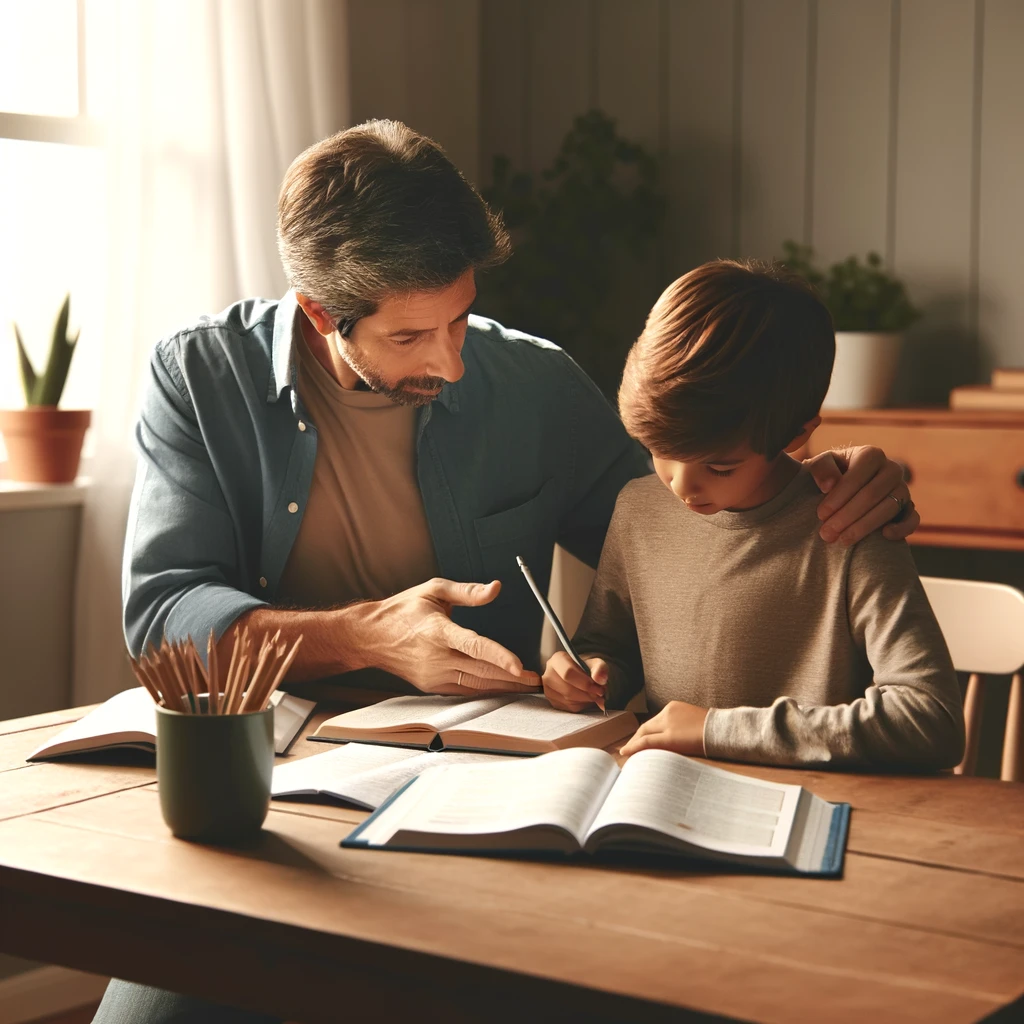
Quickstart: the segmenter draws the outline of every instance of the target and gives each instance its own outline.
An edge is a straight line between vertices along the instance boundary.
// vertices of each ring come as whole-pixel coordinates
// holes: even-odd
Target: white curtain
[[[132,437],[139,394],[151,348],[159,338],[243,297],[279,297],[286,287],[275,247],[276,194],[286,167],[303,148],[349,123],[347,0],[115,0],[116,63],[112,68],[114,105],[108,128],[109,234],[109,288],[100,393],[93,419],[94,449],[79,552],[75,616],[73,704],[97,702],[134,683],[127,664],[121,622],[120,572],[126,516],[136,463]]]

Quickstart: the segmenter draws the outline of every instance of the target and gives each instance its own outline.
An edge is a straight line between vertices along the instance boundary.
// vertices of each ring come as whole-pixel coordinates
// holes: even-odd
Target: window
[[[95,407],[106,298],[107,203],[103,119],[109,108],[109,80],[112,0],[0,0],[0,407],[21,407],[23,400],[11,321],[16,322],[37,370],[44,363],[55,316],[66,291],[71,293],[71,329],[80,328],[80,338],[61,405],[67,408]]]

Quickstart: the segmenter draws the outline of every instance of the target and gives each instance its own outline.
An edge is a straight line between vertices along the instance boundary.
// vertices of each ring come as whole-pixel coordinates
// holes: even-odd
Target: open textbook
[[[632,853],[663,854],[743,866],[749,869],[835,876],[841,873],[850,805],[828,803],[798,786],[769,782],[713,767],[665,750],[644,750],[632,756],[621,769],[612,756],[601,750],[570,749],[524,761],[432,767],[402,787],[341,844],[346,847],[415,851],[504,854],[571,854]]]
[[[272,796],[279,797],[324,795],[370,810],[377,808],[393,792],[425,770],[434,766],[468,763],[493,763],[512,759],[498,755],[468,752],[427,752],[401,747],[350,743],[310,757],[276,766],[273,771]]]
[[[449,750],[454,749],[526,754],[534,754],[572,747],[605,747],[632,734],[639,724],[632,712],[618,711],[605,714],[599,710],[571,713],[554,709],[542,695],[529,694],[465,700],[461,697],[439,696],[400,696],[336,716],[322,723],[311,738],[329,741],[351,741]]]
[[[29,761],[44,760],[117,748],[132,748],[154,752],[156,743],[156,709],[152,698],[144,688],[138,687],[119,693],[39,747],[28,757]],[[286,751],[315,707],[315,703],[277,691],[269,701],[275,705],[274,716],[275,752],[281,754]]]

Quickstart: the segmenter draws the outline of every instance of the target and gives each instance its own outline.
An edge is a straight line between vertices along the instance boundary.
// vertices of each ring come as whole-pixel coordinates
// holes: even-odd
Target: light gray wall
[[[519,166],[538,169],[548,164],[573,116],[595,105],[616,117],[623,132],[661,154],[671,209],[662,271],[665,282],[701,261],[720,256],[774,257],[786,237],[812,244],[827,261],[875,249],[903,276],[925,317],[913,330],[895,399],[943,404],[950,385],[983,379],[993,365],[1024,365],[1024,262],[1019,241],[1024,233],[1024,4],[1017,0],[480,0],[480,170],[486,180],[494,153],[505,153]]]

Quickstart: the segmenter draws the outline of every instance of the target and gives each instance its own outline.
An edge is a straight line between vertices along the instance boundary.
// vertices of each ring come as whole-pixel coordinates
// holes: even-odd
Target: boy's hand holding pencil
[[[192,639],[170,643],[164,638],[158,651],[151,644],[150,651],[138,660],[130,659],[135,676],[160,706],[186,714],[244,714],[263,710],[288,671],[303,640],[301,634],[290,647],[287,642],[279,643],[281,631],[263,637],[258,651],[254,651],[248,628],[241,634],[236,627],[230,662],[224,671],[218,664],[217,647],[212,630],[207,643],[207,665],[204,664]],[[200,695],[206,696],[206,703],[200,701]]]
[[[600,658],[583,658],[590,670],[590,677],[581,671],[566,652],[558,651],[548,661],[542,680],[545,695],[553,707],[572,712],[579,712],[595,705],[604,710],[608,668],[607,664]]]

